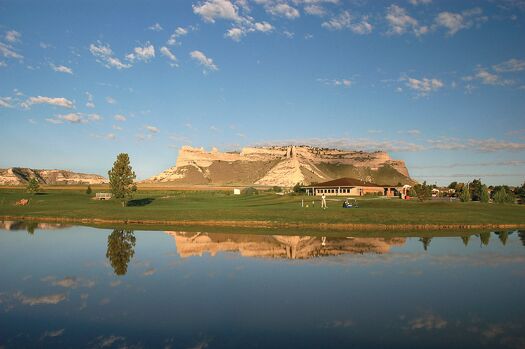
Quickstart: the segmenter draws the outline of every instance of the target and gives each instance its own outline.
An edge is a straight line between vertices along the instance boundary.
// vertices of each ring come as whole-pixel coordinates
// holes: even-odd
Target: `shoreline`
[[[349,231],[389,231],[428,230],[442,231],[451,230],[474,230],[497,229],[516,229],[525,228],[525,223],[511,224],[411,224],[385,224],[363,223],[311,223],[289,222],[261,221],[239,220],[149,220],[115,219],[81,218],[20,216],[5,215],[0,217],[0,220],[7,221],[30,221],[64,223],[77,223],[82,224],[105,225],[109,224],[124,225],[157,226],[161,225],[170,226],[193,226],[214,227],[237,228],[266,228],[270,229],[279,228],[296,228],[326,230]]]

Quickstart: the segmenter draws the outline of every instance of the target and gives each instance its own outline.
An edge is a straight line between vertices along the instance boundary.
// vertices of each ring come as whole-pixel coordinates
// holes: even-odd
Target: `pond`
[[[397,237],[395,233],[384,233],[382,237],[363,237],[350,233],[341,237],[297,236],[271,231],[272,235],[198,232],[192,231],[136,231],[38,223],[0,222],[0,347],[11,348],[45,347],[62,348],[253,348],[337,348],[341,347],[376,348],[525,348],[525,231],[491,232],[451,237]]]

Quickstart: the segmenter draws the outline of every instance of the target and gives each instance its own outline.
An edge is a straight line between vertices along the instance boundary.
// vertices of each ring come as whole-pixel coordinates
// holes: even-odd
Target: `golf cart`
[[[354,198],[347,198],[343,203],[343,208],[357,208],[359,207],[356,199]]]

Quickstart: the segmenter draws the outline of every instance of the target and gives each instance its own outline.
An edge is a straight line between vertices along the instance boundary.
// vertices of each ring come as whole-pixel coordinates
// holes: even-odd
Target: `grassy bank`
[[[328,201],[328,210],[321,210],[318,197],[312,208],[312,197],[290,196],[280,196],[268,193],[251,196],[234,196],[222,191],[140,191],[132,200],[129,207],[123,208],[117,200],[101,201],[93,200],[81,190],[50,190],[38,195],[29,195],[20,190],[0,189],[0,217],[57,218],[73,221],[84,220],[98,220],[102,223],[122,222],[155,224],[183,222],[190,224],[219,225],[224,221],[233,226],[269,226],[282,225],[312,227],[328,225],[332,226],[341,225],[385,225],[392,227],[431,225],[454,228],[458,225],[525,225],[525,206],[507,205],[483,204],[478,202],[465,203],[404,201],[397,199],[359,199],[359,209],[342,209],[340,201]],[[26,206],[15,206],[15,202],[23,198],[30,198],[30,203]],[[301,207],[302,198],[310,207]]]

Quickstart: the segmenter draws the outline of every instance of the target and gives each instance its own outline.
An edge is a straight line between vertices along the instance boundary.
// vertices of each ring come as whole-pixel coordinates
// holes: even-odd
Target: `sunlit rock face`
[[[373,152],[353,151],[302,146],[248,147],[243,149],[239,152],[221,152],[214,148],[210,151],[199,148],[184,146],[180,149],[175,166],[144,182],[171,182],[183,184],[214,184],[219,185],[229,184],[293,186],[298,183],[309,184],[313,182],[321,182],[344,177],[356,178],[383,184],[394,185],[398,183],[412,183],[404,161],[391,159],[387,152]]]
[[[179,232],[167,231],[175,240],[177,252],[182,258],[207,254],[214,256],[222,252],[238,253],[245,257],[288,259],[306,259],[324,256],[333,256],[349,254],[375,253],[379,254],[388,253],[393,246],[399,246],[405,244],[406,238],[330,238],[307,236],[259,235],[239,234],[215,234],[187,232]]]
[[[32,178],[36,178],[40,184],[46,184],[73,185],[84,184],[99,184],[108,183],[107,179],[99,175],[79,173],[65,170],[42,170],[26,168],[10,168],[6,169],[0,169],[0,185],[24,185]]]

